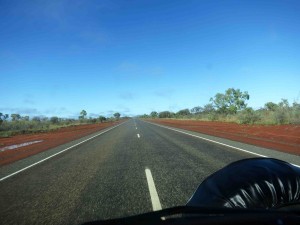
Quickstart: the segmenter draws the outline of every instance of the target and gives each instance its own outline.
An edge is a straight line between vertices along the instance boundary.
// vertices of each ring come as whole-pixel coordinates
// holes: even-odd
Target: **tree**
[[[10,116],[8,114],[4,114],[0,112],[0,126],[3,122],[4,121]]]
[[[174,113],[167,111],[163,111],[161,112],[160,112],[158,116],[160,117],[158,118],[171,118],[174,114]]]
[[[247,106],[246,101],[249,100],[250,96],[249,96],[248,92],[241,92],[240,89],[239,89],[230,88],[225,91],[225,94],[219,93],[216,94],[215,97],[210,99],[210,100],[219,113],[228,114],[235,114],[240,110],[245,109]]]
[[[142,114],[144,115],[140,115],[139,118],[149,118],[150,116],[146,114]]]
[[[203,109],[203,113],[210,113],[215,111],[213,104],[209,103],[209,104],[204,105]]]
[[[80,113],[79,119],[81,120],[85,119],[85,118],[87,114],[88,113],[84,110],[83,109]]]
[[[12,121],[17,121],[21,118],[20,114],[12,114],[10,115],[12,119]]]
[[[54,124],[57,124],[59,122],[59,118],[56,116],[54,116],[50,118],[50,122]]]
[[[101,123],[106,120],[106,117],[102,116],[99,116],[98,118]]]
[[[281,99],[281,102],[278,103],[278,105],[280,108],[284,108],[288,109],[289,107],[289,103],[287,99]]]
[[[293,101],[293,106],[292,107],[296,110],[300,110],[300,103],[294,102]]]
[[[46,122],[50,119],[48,117],[42,116],[41,119],[43,122]]]
[[[41,122],[41,118],[38,116],[36,116],[32,118],[32,121],[39,122]]]
[[[4,114],[0,112],[0,119],[5,120],[6,120],[6,119],[8,116],[8,114]],[[6,118],[6,116],[7,116],[7,117]]]
[[[197,106],[191,109],[191,113],[195,114],[199,114],[199,113],[203,112],[203,108],[199,106]]]
[[[158,117],[158,113],[156,111],[152,111],[150,114],[151,117],[153,118],[157,118]]]
[[[114,113],[114,118],[115,116],[116,120],[120,120],[119,119],[121,115],[119,112],[115,112],[117,113]]]
[[[189,110],[190,109],[183,109],[179,111],[175,114],[181,116],[186,116],[191,114]]]
[[[29,121],[29,116],[25,116],[21,117],[21,120],[25,121]]]
[[[271,111],[275,111],[277,109],[278,105],[275,103],[271,102],[267,102],[266,104],[265,102],[265,109]]]

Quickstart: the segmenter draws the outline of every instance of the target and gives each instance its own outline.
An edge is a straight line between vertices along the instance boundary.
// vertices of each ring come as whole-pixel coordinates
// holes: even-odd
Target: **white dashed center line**
[[[150,169],[145,169],[146,176],[149,190],[152,204],[153,210],[154,211],[160,210],[162,209],[161,205],[156,189],[152,175]]]
[[[140,134],[137,134],[137,137],[140,138]]]

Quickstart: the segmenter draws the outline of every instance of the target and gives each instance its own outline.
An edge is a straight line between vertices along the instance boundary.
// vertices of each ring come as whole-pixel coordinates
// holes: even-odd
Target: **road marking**
[[[137,134],[137,137],[140,138],[140,134]]]
[[[226,144],[216,141],[206,138],[195,135],[182,131],[178,130],[165,126],[164,126],[150,122],[146,121],[143,122],[145,122],[168,129],[181,133],[191,136],[201,139],[211,142],[215,143],[231,148],[241,151],[251,154],[256,155],[262,157],[270,157],[256,153],[240,148],[236,147]],[[289,163],[296,167],[300,168],[300,165],[295,164],[291,163]]]
[[[28,169],[49,159],[54,157],[54,156],[58,155],[75,147],[96,137],[101,135],[119,126],[126,122],[122,122],[124,123],[119,124],[104,131],[98,134],[87,139],[76,144],[65,149],[54,154],[39,161],[21,169],[4,177],[0,178],[0,182],[19,173]]]
[[[195,135],[182,131],[178,130],[165,126],[161,125],[146,121],[143,121],[157,126],[168,129],[181,133],[191,136],[201,139],[211,142],[215,143],[231,148],[241,151],[258,156],[263,157],[270,157],[260,154],[256,153],[240,148],[236,147],[226,144],[216,141],[206,138]],[[293,165],[299,168],[300,168],[300,166],[296,164],[290,163]]]
[[[154,211],[160,210],[162,209],[161,205],[157,192],[152,175],[150,169],[146,168],[145,170],[148,186],[151,199],[153,210]]]
[[[3,151],[10,150],[25,146],[31,145],[37,143],[43,142],[43,140],[36,140],[38,141],[34,141],[18,144],[12,145],[1,148],[0,149],[1,153]]]
[[[137,129],[137,127],[134,128]]]
[[[240,148],[236,147],[226,144],[216,141],[206,138],[195,135],[182,131],[178,130],[168,127],[153,123],[149,122],[148,123],[158,126],[168,129],[181,133],[191,136],[201,139],[211,142],[215,143],[228,147],[241,151],[249,153],[255,155],[262,157],[267,157],[267,156],[256,153]]]

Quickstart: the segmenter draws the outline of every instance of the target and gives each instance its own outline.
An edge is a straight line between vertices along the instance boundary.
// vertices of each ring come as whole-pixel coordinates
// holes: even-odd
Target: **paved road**
[[[193,193],[201,181],[210,174],[230,163],[237,160],[256,156],[240,150],[208,141],[139,120],[132,119],[110,130],[67,150],[12,176],[3,179],[0,183],[0,224],[79,224],[86,221],[119,217],[151,211],[155,209],[164,208],[185,204]],[[18,170],[45,158],[47,154],[53,155],[55,151],[60,152],[65,146],[60,149],[54,149],[8,166],[0,168],[2,178]],[[244,146],[240,142],[239,147]],[[246,150],[248,145],[244,145]]]

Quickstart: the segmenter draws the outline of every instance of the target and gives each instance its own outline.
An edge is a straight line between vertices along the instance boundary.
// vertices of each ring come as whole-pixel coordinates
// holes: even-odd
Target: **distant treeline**
[[[140,115],[141,118],[164,118],[187,119],[193,119],[209,121],[217,121],[232,122],[244,124],[300,124],[300,104],[296,102],[290,104],[287,99],[282,99],[279,103],[267,102],[262,108],[255,110],[251,107],[247,107],[247,102],[251,96],[247,92],[243,92],[238,89],[230,88],[223,93],[218,93],[212,98],[211,98],[209,103],[202,106],[197,106],[191,109],[182,109],[177,112],[165,111],[159,112],[153,111],[149,114]]]
[[[100,115],[96,118],[87,118],[87,112],[84,110],[82,110],[78,119],[60,118],[56,116],[51,117],[39,116],[35,116],[31,118],[28,116],[23,116],[19,114],[13,113],[15,114],[5,114],[0,111],[0,137],[7,137],[18,134],[45,132],[58,129],[63,127],[72,126],[83,124],[91,124],[107,122],[112,122],[121,119],[121,114],[117,112],[111,117],[107,117]]]

